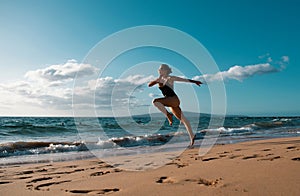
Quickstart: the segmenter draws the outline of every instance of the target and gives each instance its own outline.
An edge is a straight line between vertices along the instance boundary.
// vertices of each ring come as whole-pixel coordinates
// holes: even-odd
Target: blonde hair
[[[165,70],[169,73],[168,74],[172,73],[172,69],[166,64],[161,64],[160,68],[159,69]]]

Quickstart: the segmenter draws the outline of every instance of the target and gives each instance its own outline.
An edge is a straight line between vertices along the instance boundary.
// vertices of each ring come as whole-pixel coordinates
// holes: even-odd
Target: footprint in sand
[[[108,164],[104,164],[99,167],[97,168],[114,168],[114,166]]]
[[[199,179],[198,180],[198,184],[205,185],[206,186],[210,186],[217,185],[218,184],[220,179],[212,180],[208,180],[201,178]]]
[[[210,186],[214,186],[218,184],[219,184],[222,179],[223,178],[221,178],[214,180],[208,180],[203,178],[200,178],[196,179],[187,179],[184,181],[189,182],[195,182],[200,185]]]
[[[290,146],[285,149],[287,149],[286,153],[287,152],[299,151],[299,147],[298,149],[297,146]]]
[[[229,156],[230,159],[234,159],[242,156],[243,155],[235,155],[233,154]]]
[[[0,185],[4,184],[8,184],[13,182],[7,181],[0,181]]]
[[[176,162],[171,162],[166,164],[167,165],[176,165],[178,169],[179,168],[185,167],[189,165],[188,163]]]
[[[295,146],[288,146],[290,147],[285,148],[289,150],[294,149],[297,147]]]
[[[204,161],[204,162],[213,160],[220,159],[217,157],[212,157],[208,158],[205,158],[201,160]]]
[[[245,160],[252,159],[254,158],[258,158],[262,156],[261,155],[255,154],[254,155],[246,156],[241,159]]]
[[[35,167],[31,167],[30,169],[38,169],[48,167],[54,166],[51,164],[47,164],[49,165],[43,165]]]
[[[70,174],[78,172],[85,171],[85,169],[76,169],[72,171],[65,171],[57,172],[49,173],[46,175],[55,175],[66,174]]]
[[[15,173],[15,175],[21,175],[30,174],[37,173],[48,172],[48,170],[44,168],[43,169],[33,170],[27,170],[20,172]]]
[[[223,151],[225,152],[217,153],[219,156],[219,158],[227,157],[229,153],[232,153],[228,151]]]
[[[242,151],[242,149],[236,149],[233,151]]]
[[[265,156],[268,156],[275,155],[272,153],[270,153]]]
[[[261,151],[271,151],[271,149],[267,148],[269,149],[264,149]]]
[[[121,191],[120,190],[119,188],[115,188],[109,189],[111,188],[105,188],[107,189],[91,190],[66,190],[66,192],[74,193],[79,194],[93,194],[97,195],[104,194],[115,192]]]
[[[66,180],[64,181],[50,182],[48,183],[40,184],[34,187],[36,188],[33,189],[38,190],[44,190],[48,191],[50,189],[45,187],[48,187],[54,185],[60,184],[68,182],[71,182],[71,180]]]
[[[257,160],[260,161],[265,161],[263,160],[268,161],[273,161],[273,160],[281,158],[280,156],[273,156],[275,157],[264,158]],[[268,156],[268,155],[267,154],[267,156]]]
[[[159,178],[156,182],[157,183],[175,183],[175,180],[171,178],[166,176],[163,176]]]
[[[62,167],[64,168],[77,168],[79,166],[75,165],[71,165],[67,166]]]
[[[47,180],[54,179],[51,177],[43,177],[41,178],[37,178],[27,182],[28,183],[34,183]]]
[[[300,161],[300,157],[294,157],[296,158],[292,158],[291,160],[296,161]]]
[[[28,174],[32,174],[35,172],[32,170],[26,170],[28,171],[24,171],[16,173],[16,175],[21,175]]]
[[[122,172],[123,170],[116,168],[112,171],[117,172]]]
[[[104,175],[110,173],[110,171],[102,171],[98,172],[95,172],[89,175],[92,176],[99,176]]]
[[[34,176],[21,176],[23,177],[15,178],[19,180],[20,180],[32,178]]]

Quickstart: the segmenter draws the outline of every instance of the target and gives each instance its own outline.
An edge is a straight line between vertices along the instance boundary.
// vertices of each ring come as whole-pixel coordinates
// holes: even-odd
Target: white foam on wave
[[[212,132],[227,133],[243,131],[251,131],[255,130],[251,127],[253,126],[243,126],[245,127],[235,128],[229,128],[221,127],[213,129],[204,129],[199,132],[203,132],[202,133],[208,132]]]
[[[279,121],[284,122],[292,121],[292,119],[288,118],[277,118],[272,120],[274,122],[275,122]]]
[[[98,138],[98,142],[95,144],[104,148],[112,148],[116,146],[116,145],[112,140],[113,138],[109,140],[103,141],[105,140],[101,140],[100,138]]]
[[[50,144],[49,147],[46,147],[46,150],[52,151],[61,150],[72,150],[77,149],[77,146],[76,145],[62,144]]]

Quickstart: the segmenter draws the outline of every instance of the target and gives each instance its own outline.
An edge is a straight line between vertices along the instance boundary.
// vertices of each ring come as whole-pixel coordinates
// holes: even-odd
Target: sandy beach
[[[178,157],[172,160],[162,167],[155,169],[149,169],[145,171],[127,171],[120,166],[114,167],[98,159],[92,159],[62,162],[16,165],[2,166],[0,170],[0,196],[10,195],[97,195],[107,194],[118,195],[300,195],[300,137],[293,138],[282,138],[266,140],[260,140],[235,144],[215,145],[205,156],[199,157],[198,154],[199,148],[188,149]],[[126,161],[137,158],[128,156]]]

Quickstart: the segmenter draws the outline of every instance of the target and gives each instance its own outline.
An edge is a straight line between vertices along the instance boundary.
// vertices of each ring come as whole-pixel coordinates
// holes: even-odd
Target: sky
[[[193,1],[159,0],[147,1],[129,0],[125,1],[109,0],[0,0],[0,116],[72,116],[75,110],[83,115],[95,113],[100,116],[121,115],[152,112],[158,112],[152,105],[151,99],[162,96],[157,87],[148,88],[146,83],[157,77],[157,69],[161,63],[168,63],[173,69],[173,75],[200,80],[205,83],[200,87],[186,83],[175,83],[175,90],[181,100],[181,106],[184,111],[207,113],[222,112],[226,107],[226,114],[257,116],[291,116],[300,115],[300,92],[298,87],[300,68],[300,41],[299,0],[263,0]],[[213,72],[203,72],[210,65],[205,61],[201,62],[201,70],[187,58],[173,51],[158,47],[144,47],[132,49],[120,54],[104,69],[101,65],[105,58],[105,52],[100,54],[104,57],[97,63],[90,63],[87,57],[101,45],[102,41],[129,28],[141,27],[147,25],[166,27],[182,32],[203,45],[202,52],[209,54],[212,59],[209,63],[215,63],[218,69]],[[108,46],[107,51],[133,43],[145,39],[147,32],[133,35],[133,39]],[[211,90],[215,84],[224,84],[225,92],[215,100],[218,93],[213,94]],[[190,47],[183,39],[170,36],[165,40],[173,40],[175,45]],[[200,50],[190,50],[190,53],[204,59]],[[158,39],[164,40],[158,35]]]

